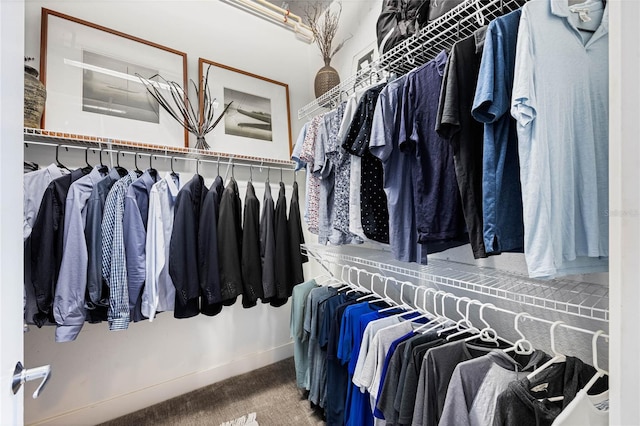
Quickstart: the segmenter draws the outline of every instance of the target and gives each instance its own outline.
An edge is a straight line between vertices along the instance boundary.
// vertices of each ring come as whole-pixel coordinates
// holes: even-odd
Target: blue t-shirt
[[[465,234],[465,226],[455,171],[452,146],[435,132],[440,92],[447,55],[443,50],[435,59],[408,74],[402,99],[401,114],[400,147],[404,152],[411,153],[416,157],[413,165],[414,197],[419,242],[426,243],[437,241],[463,239]]]
[[[387,202],[389,213],[389,242],[394,258],[401,261],[427,264],[426,247],[418,243],[417,229],[414,211],[413,188],[413,180],[411,174],[403,172],[413,168],[414,157],[401,152],[399,147],[400,117],[401,110],[398,106],[401,102],[406,76],[402,76],[388,84],[381,92],[378,99],[374,114],[369,145],[369,149],[372,154],[381,160],[384,172],[384,189],[387,196]]]
[[[522,199],[516,123],[509,113],[514,74],[517,35],[521,11],[517,10],[492,21],[488,26],[472,111],[473,118],[484,124],[483,170],[482,189],[483,236],[486,253],[497,253],[505,251],[514,251],[521,252],[524,244],[524,230],[522,212]]]

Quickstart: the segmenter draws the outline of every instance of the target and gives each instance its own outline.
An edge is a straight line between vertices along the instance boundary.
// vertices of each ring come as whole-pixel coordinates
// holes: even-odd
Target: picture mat
[[[159,124],[149,123],[82,111],[83,81],[83,68],[72,64],[82,63],[82,51],[86,50],[156,70],[166,79],[183,85],[183,57],[174,53],[153,47],[78,23],[49,14],[48,18],[46,74],[47,99],[45,109],[45,129],[73,133],[83,134],[160,145],[184,147],[185,141],[183,127],[161,108]]]
[[[239,136],[225,134],[224,119],[207,135],[206,139],[212,151],[234,154],[285,160],[290,160],[290,147],[289,116],[287,108],[287,90],[284,86],[226,69],[211,65],[209,72],[209,85],[211,96],[217,100],[218,106],[215,112],[216,119],[224,108],[224,88],[240,91],[271,100],[272,122],[272,142]],[[206,75],[209,64],[202,61],[202,74]]]
[[[224,122],[226,135],[232,135],[245,137],[267,141],[272,141],[271,112],[271,103],[270,99],[257,96],[225,87],[223,91],[224,101],[224,106],[231,105],[225,114]],[[257,116],[250,116],[254,114]]]
[[[83,111],[129,119],[159,124],[159,104],[149,93],[142,82],[123,78],[86,68],[83,72]],[[159,73],[157,71],[128,62],[83,50],[83,63],[97,67],[112,70],[135,77],[139,75],[149,79]]]

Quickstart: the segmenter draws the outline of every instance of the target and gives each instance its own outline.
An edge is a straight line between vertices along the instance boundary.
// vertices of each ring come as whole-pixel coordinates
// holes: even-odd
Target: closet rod
[[[149,152],[164,153],[165,155],[174,154],[175,157],[184,156],[191,156],[199,158],[215,158],[226,159],[233,158],[235,161],[240,160],[257,164],[272,164],[294,167],[295,163],[293,161],[240,154],[234,154],[175,146],[167,146],[155,145],[111,138],[91,136],[59,132],[49,130],[30,128],[24,128],[24,143],[45,142],[59,144],[79,146],[83,148],[88,147],[97,149],[105,146],[109,148],[122,147],[121,151],[126,149],[133,150],[137,152]]]
[[[73,145],[60,144],[48,142],[32,141],[23,141],[26,147],[30,144],[34,145],[56,147],[68,149],[87,150],[100,151],[110,153],[114,153],[126,155],[137,155],[170,159],[177,159],[185,161],[197,161],[201,163],[219,164],[229,166],[237,166],[251,168],[275,170],[284,170],[296,173],[295,169],[290,167],[282,167],[259,164],[252,164],[240,162],[231,157],[222,162],[220,156],[218,160],[211,160],[199,158],[187,157],[188,154],[179,155],[169,155],[146,152],[141,152],[121,150],[112,148],[93,147]]]
[[[346,267],[350,271],[356,271],[358,275],[363,272],[373,278],[374,275],[379,275],[383,277],[385,281],[392,280],[396,283],[396,286],[411,286],[416,296],[420,290],[433,294],[434,307],[436,303],[437,295],[441,295],[444,297],[449,297],[457,301],[468,301],[469,304],[476,304],[485,308],[489,308],[495,311],[511,315],[515,317],[522,314],[506,309],[498,307],[490,303],[483,303],[476,299],[465,298],[457,296],[452,293],[413,283],[409,281],[402,281],[390,276],[384,276],[377,272],[373,272],[351,265],[342,265],[335,262],[327,261],[337,267]],[[594,331],[564,323],[555,322],[526,313],[526,318],[535,321],[551,326],[555,324],[566,329],[581,333],[592,335],[597,334],[606,340],[610,337],[601,330]],[[410,302],[414,308],[423,313],[428,313],[425,306],[420,306],[417,302],[418,296]],[[356,288],[350,280],[344,280],[342,276],[338,278],[336,275],[329,271],[332,277],[339,279],[353,288]],[[377,296],[387,298],[388,294],[382,294],[370,285],[369,291]],[[400,302],[393,300],[397,307],[404,304],[410,304],[405,300],[400,300]],[[444,312],[438,313],[453,321],[450,317],[446,316]],[[312,256],[317,262],[318,258]]]

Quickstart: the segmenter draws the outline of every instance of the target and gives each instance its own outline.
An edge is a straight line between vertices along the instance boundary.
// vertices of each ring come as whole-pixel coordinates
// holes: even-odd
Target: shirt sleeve
[[[97,304],[101,303],[102,295],[102,275],[101,270],[102,256],[101,243],[102,237],[101,233],[102,211],[101,201],[99,197],[97,188],[94,188],[87,204],[86,213],[85,238],[86,238],[88,255],[87,278],[87,288],[89,299],[92,304]]]
[[[395,123],[389,122],[384,118],[389,117],[389,111],[387,111],[387,97],[384,90],[379,97],[375,108],[372,122],[372,126],[369,144],[369,149],[372,155],[384,162],[389,158],[393,149],[392,140],[393,136],[392,133],[395,128]]]
[[[73,184],[70,189],[66,202],[62,260],[59,273],[54,302],[54,315],[57,324],[56,337],[56,342],[65,342],[75,340],[83,325],[86,317],[85,300],[87,277],[87,265],[88,259],[86,242],[84,232],[84,221],[83,214],[89,194],[81,189],[80,185]]]
[[[184,305],[191,299],[199,297],[199,286],[197,274],[197,227],[193,214],[193,199],[191,193],[183,190],[178,193],[175,207],[174,222],[170,244],[169,271],[176,289],[177,299]],[[195,275],[195,285],[191,282]]]
[[[534,76],[534,61],[530,27],[528,9],[524,8],[520,19],[517,42],[513,89],[512,95],[511,114],[521,126],[527,126],[535,119],[537,104],[535,97]]]
[[[165,265],[165,246],[163,226],[163,220],[159,193],[157,187],[152,187],[149,197],[149,215],[148,219],[145,246],[146,281],[142,295],[141,313],[152,322],[154,318],[158,304],[158,284],[160,273]]]
[[[472,115],[477,121],[485,123],[490,123],[494,122],[504,114],[509,107],[510,94],[506,93],[505,86],[500,84],[501,79],[495,77],[504,75],[501,69],[498,68],[502,63],[498,57],[499,51],[498,37],[496,33],[496,25],[492,22],[487,29],[478,78],[472,109]]]
[[[457,75],[456,69],[457,63],[456,45],[453,46],[452,52],[449,56],[445,67],[441,89],[436,120],[436,131],[443,139],[451,140],[455,134],[460,131],[460,110],[458,104],[459,99]]]
[[[411,101],[414,99],[414,81],[413,74],[409,74],[403,90],[402,99],[400,106],[401,110],[400,115],[400,124],[398,144],[402,152],[413,152],[416,145],[416,140],[412,139],[412,135],[414,126],[414,109]]]
[[[31,267],[32,269],[31,278],[35,293],[39,312],[39,316],[45,317],[51,313],[51,307],[53,296],[52,291],[55,286],[55,258],[53,254],[55,250],[55,243],[54,238],[57,226],[55,218],[54,184],[50,184],[44,194],[31,235]]]

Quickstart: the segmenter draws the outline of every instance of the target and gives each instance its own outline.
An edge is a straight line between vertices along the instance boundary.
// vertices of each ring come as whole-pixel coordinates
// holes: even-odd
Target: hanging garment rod
[[[433,59],[443,50],[449,51],[455,42],[470,36],[478,29],[496,18],[521,7],[528,0],[466,0],[442,16],[430,22],[415,34],[387,51],[377,60],[372,62],[369,66],[346,78],[341,83],[313,101],[298,110],[298,119],[312,117],[316,113],[336,106],[340,101],[343,94],[353,93],[357,88],[366,86],[378,80],[383,76],[393,74],[400,76]]]
[[[49,142],[29,141],[24,140],[25,147],[32,145],[55,147],[69,149],[101,151],[108,153],[112,153],[135,156],[137,155],[149,157],[151,159],[152,157],[168,159],[172,161],[178,159],[184,161],[194,161],[198,163],[206,163],[218,165],[227,165],[227,174],[230,167],[237,166],[251,168],[272,170],[289,171],[294,172],[294,180],[295,178],[295,169],[290,167],[284,167],[272,166],[261,164],[255,164],[239,162],[233,158],[229,158],[224,164],[217,160],[210,160],[206,159],[189,157],[182,155],[168,155],[156,153],[136,151],[129,151],[112,148],[108,148],[61,144]],[[112,162],[111,166],[113,166],[113,159]]]
[[[68,146],[75,146],[97,148],[107,147],[116,150],[118,149],[113,147],[121,147],[143,153],[153,152],[158,154],[163,153],[166,155],[175,154],[174,157],[189,156],[202,159],[213,158],[240,160],[256,164],[276,164],[291,167],[295,166],[294,161],[238,154],[234,154],[174,146],[168,146],[154,145],[110,138],[82,135],[38,129],[30,128],[24,128],[24,139],[25,143],[41,142],[46,142]]]
[[[591,330],[564,323],[563,321],[552,321],[523,312],[516,312],[496,306],[490,303],[485,303],[466,297],[460,297],[448,292],[413,283],[409,281],[402,281],[392,277],[386,276],[350,265],[346,265],[320,258],[314,253],[310,253],[311,257],[322,265],[326,267],[326,263],[342,268],[339,280],[354,290],[365,290],[400,307],[409,305],[423,314],[434,315],[427,308],[427,294],[431,294],[434,314],[445,317],[454,322],[456,321],[444,313],[444,299],[451,297],[459,307],[459,302],[464,301],[470,306],[475,304],[480,306],[481,312],[486,308],[505,314],[510,315],[518,319],[524,318],[544,324],[554,328],[559,327],[576,332],[593,336],[594,342],[600,337],[608,341],[609,336],[602,330]],[[400,286],[399,300],[389,298],[387,288],[389,279],[395,283],[396,289]],[[376,274],[384,278],[384,290],[381,292],[373,286],[373,278]],[[363,287],[360,282],[360,273],[367,274],[370,278],[370,288]],[[413,290],[413,300],[408,301],[403,297],[406,285]],[[354,270],[358,276],[357,285],[350,281]],[[422,300],[423,304],[418,303],[420,300],[418,294],[423,291]],[[442,296],[440,309],[438,309],[438,296]],[[344,279],[345,267],[348,271],[348,279]],[[335,274],[327,269],[329,274],[334,278],[338,279]]]

